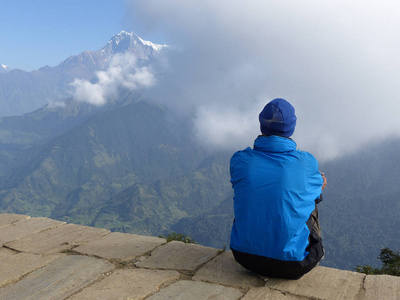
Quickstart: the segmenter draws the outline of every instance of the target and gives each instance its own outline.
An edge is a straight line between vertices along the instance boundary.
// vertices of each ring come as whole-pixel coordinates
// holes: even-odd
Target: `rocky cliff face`
[[[230,252],[193,244],[185,244],[177,241],[166,243],[166,239],[114,232],[103,229],[70,224],[46,218],[32,218],[24,215],[0,214],[0,262],[2,266],[0,273],[0,299],[172,299],[285,299],[397,299],[400,294],[400,278],[386,275],[373,276],[323,267],[317,267],[297,281],[268,278],[262,278],[246,270],[235,262]]]

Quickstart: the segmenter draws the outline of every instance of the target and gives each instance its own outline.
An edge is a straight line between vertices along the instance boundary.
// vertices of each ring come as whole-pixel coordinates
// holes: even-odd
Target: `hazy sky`
[[[71,55],[76,55],[85,50],[97,50],[107,43],[112,36],[122,30],[134,31],[133,24],[126,13],[125,0],[14,0],[10,1],[2,0],[0,4],[0,64],[7,65],[11,68],[17,68],[29,71],[48,65],[53,66],[57,65]]]
[[[223,146],[251,145],[254,137],[258,132],[258,113],[269,100],[278,97],[286,98],[295,106],[298,118],[298,125],[293,137],[301,149],[309,150],[322,159],[331,158],[384,138],[400,136],[400,3],[393,0],[327,0],[323,1],[267,0],[246,1],[234,0],[185,0],[130,0],[130,16],[149,30],[161,30],[177,48],[168,55],[168,66],[166,74],[156,85],[155,96],[179,107],[191,104],[196,107],[195,115],[196,135],[206,143]]]
[[[44,1],[1,1],[0,36],[0,63],[15,68],[30,70],[46,65],[56,65],[70,55],[101,48],[112,36],[122,30],[134,31],[143,38],[158,43],[168,43],[172,46],[161,59],[162,65],[148,72],[142,72],[151,82],[150,96],[156,100],[192,113],[196,131],[194,135],[206,145],[236,149],[251,144],[258,132],[258,113],[269,100],[278,97],[286,98],[295,106],[298,120],[294,137],[300,148],[314,153],[320,159],[331,158],[384,138],[400,136],[400,2],[393,0],[327,0],[323,1],[255,0],[250,1],[230,0],[146,0],[80,1],[76,0]]]

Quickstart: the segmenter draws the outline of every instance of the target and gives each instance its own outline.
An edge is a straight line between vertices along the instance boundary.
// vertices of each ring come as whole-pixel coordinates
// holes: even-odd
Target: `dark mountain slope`
[[[163,233],[169,233],[171,226],[182,218],[187,217],[191,220],[198,215],[204,216],[205,211],[214,211],[224,199],[231,189],[228,177],[227,163],[228,157],[224,152],[206,157],[194,171],[175,177],[167,177],[149,185],[135,184],[114,197],[108,202],[95,218],[94,226],[111,228],[111,230],[136,233],[156,235]],[[213,236],[219,229],[208,228],[209,237]]]
[[[187,127],[176,121],[170,112],[159,106],[145,102],[138,102],[119,107],[92,117],[81,125],[40,146],[34,151],[28,149],[30,159],[6,176],[5,184],[0,192],[1,207],[3,211],[9,211],[56,217],[68,216],[72,208],[79,217],[80,222],[90,222],[98,205],[134,183],[149,184],[163,178],[180,176],[194,169],[205,156],[191,144],[191,138]]]
[[[395,139],[370,146],[356,153],[325,164],[321,166],[328,177],[329,183],[325,193],[325,200],[321,205],[321,220],[323,224],[324,240],[327,246],[326,264],[335,267],[351,269],[357,264],[366,264],[377,265],[379,261],[371,258],[377,257],[381,248],[386,246],[395,249],[400,249],[400,185],[398,184],[400,176],[400,139]]]
[[[49,142],[80,125],[95,115],[110,110],[119,106],[139,100],[141,95],[137,95],[127,94],[120,102],[112,103],[99,107],[85,103],[72,100],[66,100],[59,104],[51,106],[47,105],[31,113],[22,116],[6,117],[0,118],[0,186],[4,186],[8,182],[13,182],[13,174],[20,174],[20,171],[15,172],[18,168],[26,169],[28,165],[32,165],[35,156],[41,156],[46,150]]]
[[[218,248],[222,248],[227,247],[229,250],[229,243],[232,224],[234,218],[233,205],[233,192],[231,192],[227,198],[222,201],[219,205],[214,208],[210,208],[201,214],[195,217],[186,217],[181,219],[172,226],[173,231],[192,236],[196,241],[203,245],[206,245]]]

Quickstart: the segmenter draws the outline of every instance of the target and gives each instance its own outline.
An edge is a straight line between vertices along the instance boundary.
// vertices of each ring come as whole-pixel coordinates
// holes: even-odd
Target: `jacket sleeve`
[[[316,203],[318,203],[322,201],[322,191],[323,179],[321,174],[319,170],[319,167],[318,162],[313,155],[307,152],[303,152],[306,156],[308,172],[307,185],[308,194],[309,192],[314,198]]]

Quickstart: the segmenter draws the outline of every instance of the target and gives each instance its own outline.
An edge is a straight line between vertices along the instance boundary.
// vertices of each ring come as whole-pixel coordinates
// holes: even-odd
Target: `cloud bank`
[[[139,67],[137,64],[137,58],[132,54],[128,52],[124,53],[118,53],[112,56],[107,70],[103,71],[97,71],[96,76],[97,82],[93,83],[87,80],[76,78],[71,84],[72,88],[71,95],[77,100],[87,102],[94,105],[103,105],[107,102],[118,96],[118,92],[121,87],[132,91],[141,88],[147,88],[153,85],[155,79],[151,71],[146,67]]]
[[[144,29],[140,35],[160,31],[168,38],[172,47],[165,52],[164,68],[157,71],[158,84],[150,90],[153,98],[179,109],[195,111],[196,136],[205,143],[235,149],[251,143],[259,131],[257,118],[264,105],[275,97],[285,98],[295,106],[298,119],[297,127],[293,137],[300,149],[312,152],[320,159],[329,159],[390,136],[399,136],[400,120],[400,84],[400,33],[400,4],[392,0],[349,1],[337,0],[318,1],[258,0],[251,1],[227,0],[180,1],[176,0],[129,0],[128,4],[133,25]]]

